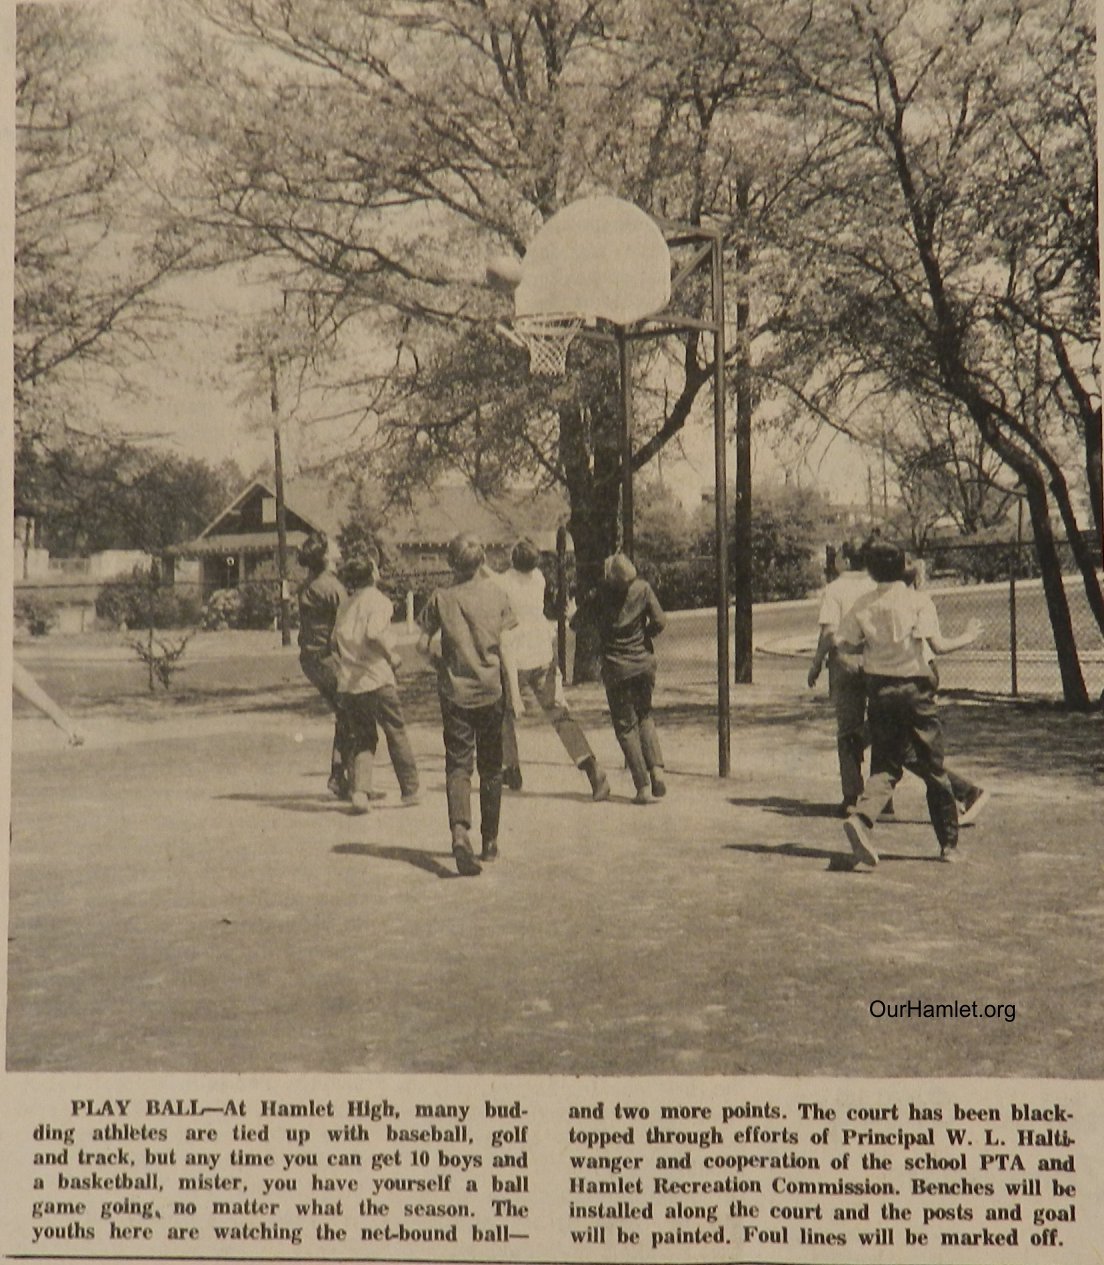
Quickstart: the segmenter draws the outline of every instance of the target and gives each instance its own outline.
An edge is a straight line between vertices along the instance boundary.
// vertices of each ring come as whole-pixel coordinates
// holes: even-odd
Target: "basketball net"
[[[565,376],[567,351],[584,321],[583,317],[576,315],[556,315],[540,314],[517,317],[514,322],[513,332],[530,353],[530,373],[546,377]]]

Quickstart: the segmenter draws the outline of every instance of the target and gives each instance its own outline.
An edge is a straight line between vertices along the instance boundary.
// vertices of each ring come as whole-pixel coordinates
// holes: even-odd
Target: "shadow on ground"
[[[331,849],[335,855],[365,857],[392,862],[397,862],[406,864],[440,879],[452,879],[461,877],[454,868],[441,863],[438,857],[447,858],[451,861],[451,853],[447,852],[433,854],[417,849],[399,846],[356,842],[336,845]]]

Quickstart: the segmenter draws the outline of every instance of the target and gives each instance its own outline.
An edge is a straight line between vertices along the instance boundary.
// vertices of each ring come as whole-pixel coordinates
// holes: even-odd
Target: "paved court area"
[[[1053,706],[957,701],[947,707],[949,743],[957,764],[995,792],[982,823],[964,833],[965,863],[940,866],[917,782],[899,789],[900,823],[877,830],[883,861],[875,872],[848,872],[846,840],[830,808],[837,798],[831,709],[803,686],[803,663],[757,662],[756,685],[734,690],[732,778],[720,782],[708,692],[659,690],[671,794],[661,805],[637,808],[594,686],[573,695],[616,784],[613,802],[595,806],[549,730],[529,721],[521,734],[527,787],[505,803],[501,859],[478,879],[457,879],[448,848],[440,732],[427,680],[406,680],[412,735],[426,792],[421,806],[401,810],[389,769],[379,779],[392,793],[370,816],[352,818],[324,791],[328,723],[299,676],[292,651],[222,666],[224,693],[204,694],[201,660],[195,660],[194,693],[112,707],[69,687],[88,667],[50,678],[88,732],[86,747],[71,750],[45,721],[20,715],[15,722],[9,944],[8,1064],[16,1069],[615,1073],[1101,1076],[1103,891],[1099,859],[1102,717],[1065,715]],[[871,1001],[1015,1003],[1017,1020],[873,1020]]]

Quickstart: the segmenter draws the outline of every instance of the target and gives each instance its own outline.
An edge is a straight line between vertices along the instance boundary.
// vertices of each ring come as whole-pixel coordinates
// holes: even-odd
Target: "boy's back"
[[[635,675],[643,668],[654,664],[652,634],[661,630],[665,624],[665,616],[650,584],[635,576],[627,585],[606,580],[598,590],[597,615],[606,675],[613,679]]]
[[[474,708],[496,702],[502,695],[501,639],[503,632],[516,626],[517,622],[507,595],[499,585],[479,573],[471,578],[433,592],[422,614],[421,623],[426,635],[441,632],[441,654],[436,664],[440,690],[459,707]]]
[[[938,616],[930,596],[910,588],[900,581],[881,584],[860,597],[841,621],[839,639],[844,642],[861,642],[863,649],[863,667],[868,675],[914,678],[930,675],[926,641],[940,635]]]

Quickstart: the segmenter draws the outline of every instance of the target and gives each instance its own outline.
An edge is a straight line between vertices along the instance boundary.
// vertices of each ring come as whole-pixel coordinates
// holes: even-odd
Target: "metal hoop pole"
[[[722,241],[719,233],[712,241],[711,273],[714,329],[714,360],[713,383],[715,470],[717,627],[718,701],[718,771],[722,778],[730,775],[730,723],[728,579],[727,462],[725,371],[725,327]]]
[[[634,557],[633,518],[632,425],[633,417],[631,344],[623,327],[618,326],[616,332],[619,359],[621,419],[621,456],[622,494],[621,498],[622,520],[622,551],[630,558]]]

